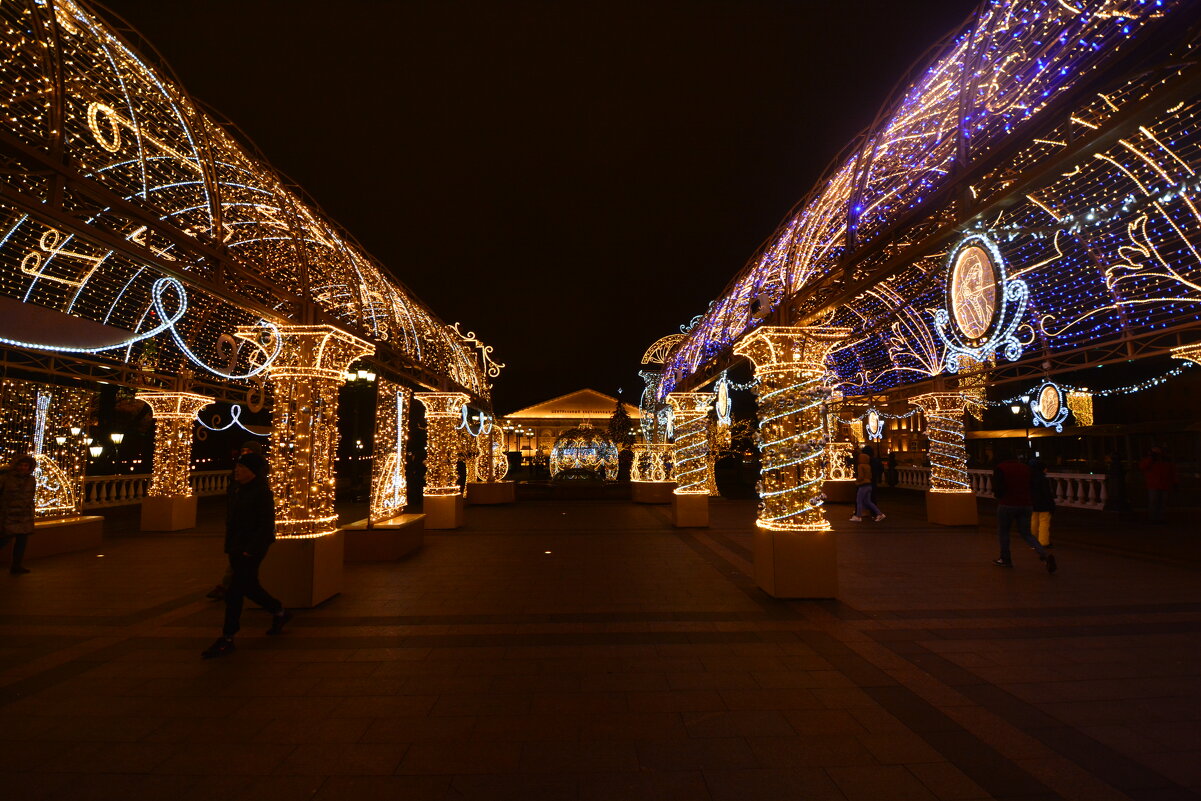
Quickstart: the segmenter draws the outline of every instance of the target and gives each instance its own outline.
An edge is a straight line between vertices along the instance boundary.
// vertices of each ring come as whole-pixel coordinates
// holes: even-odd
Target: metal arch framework
[[[486,403],[489,391],[485,369],[471,348],[289,181],[191,99],[166,68],[150,63],[94,12],[75,0],[17,0],[0,4],[0,108],[5,116],[0,142],[0,296],[107,326],[130,341],[125,348],[79,357],[82,362],[135,365],[149,375],[171,376],[186,368],[189,349],[216,377],[241,375],[253,368],[253,348],[239,348],[229,335],[235,328],[261,320],[305,324],[330,323],[374,342],[379,362],[420,385],[465,391]],[[161,325],[164,309],[155,307],[156,281],[175,280],[166,315],[188,305],[167,336],[139,337]]]
[[[1186,0],[1118,2],[1114,0],[991,0],[904,81],[872,126],[840,157],[713,303],[666,364],[660,394],[699,386],[731,362],[733,345],[762,322],[789,324],[814,321],[851,327],[859,334],[830,356],[844,393],[857,396],[927,379],[942,371],[946,349],[935,333],[933,312],[943,304],[945,257],[958,240],[973,233],[990,236],[1031,293],[1017,333],[1030,359],[1071,370],[1082,348],[1126,343],[1128,352],[1164,352],[1197,328],[1201,304],[1201,134],[1201,70],[1194,44],[1199,10]],[[1028,374],[1022,358],[996,376]]]

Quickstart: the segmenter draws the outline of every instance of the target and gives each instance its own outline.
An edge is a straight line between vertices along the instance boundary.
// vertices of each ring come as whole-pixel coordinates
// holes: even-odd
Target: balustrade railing
[[[1048,473],[1057,506],[1091,509],[1103,509],[1107,498],[1106,474]],[[929,468],[920,466],[904,466],[897,468],[899,487],[907,489],[926,490],[930,487]],[[994,498],[992,483],[993,470],[972,469],[967,471],[970,485],[976,497]]]
[[[83,509],[91,509],[138,504],[145,496],[151,478],[151,474],[111,475],[85,476]],[[230,470],[212,470],[210,471],[193,471],[190,475],[190,483],[194,496],[210,496],[223,494],[227,488]]]

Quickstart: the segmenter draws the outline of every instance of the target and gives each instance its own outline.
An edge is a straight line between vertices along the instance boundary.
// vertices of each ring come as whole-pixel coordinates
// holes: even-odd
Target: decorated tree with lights
[[[608,425],[608,433],[610,438],[618,447],[622,451],[630,448],[635,438],[631,432],[633,425],[632,419],[626,411],[620,399],[616,403],[615,409],[610,417]]]

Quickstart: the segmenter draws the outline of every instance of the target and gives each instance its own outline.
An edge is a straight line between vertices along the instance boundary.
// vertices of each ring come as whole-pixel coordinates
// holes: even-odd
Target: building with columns
[[[504,415],[502,421],[506,431],[506,449],[511,452],[521,452],[523,460],[536,454],[539,450],[548,455],[559,435],[571,428],[586,423],[605,430],[618,402],[616,398],[589,388],[584,388]],[[638,408],[628,403],[622,403],[631,420],[631,427],[637,433],[640,412]]]

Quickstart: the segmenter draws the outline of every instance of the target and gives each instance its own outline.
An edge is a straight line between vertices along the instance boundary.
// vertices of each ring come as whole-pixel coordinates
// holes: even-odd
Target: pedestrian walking
[[[1050,531],[1052,515],[1056,508],[1053,489],[1050,480],[1046,474],[1045,465],[1040,459],[1034,459],[1029,465],[1031,473],[1031,493],[1032,515],[1031,526],[1033,534],[1044,548],[1051,548]]]
[[[222,635],[201,656],[206,659],[223,655],[235,650],[233,638],[239,630],[244,598],[248,598],[273,614],[272,623],[266,634],[279,635],[292,616],[277,599],[270,595],[260,584],[258,573],[261,564],[275,538],[274,498],[267,482],[267,462],[260,454],[248,453],[239,456],[234,473],[236,488],[229,498],[226,527],[225,548],[232,578],[225,594],[226,611]]]
[[[9,572],[14,575],[22,575],[30,572],[23,564],[28,538],[34,531],[36,480],[34,474],[36,463],[34,456],[24,454],[16,457],[12,462],[9,469],[0,479],[0,550],[13,540],[13,548]]]
[[[232,452],[235,464],[227,480],[227,499],[231,498],[236,491],[238,484],[236,477],[237,460],[239,456],[252,453],[264,457],[264,451],[262,443],[256,440],[248,440],[242,444],[239,450]],[[232,574],[228,566],[221,580],[205,597],[218,601],[223,600],[232,578]]]
[[[872,500],[873,483],[872,479],[873,473],[870,454],[870,448],[865,448],[859,457],[856,467],[856,475],[857,487],[855,512],[849,519],[853,522],[861,522],[865,514],[870,511],[873,515],[873,520],[877,522],[882,521],[886,516]]]
[[[1168,495],[1176,482],[1175,465],[1158,445],[1150,449],[1149,455],[1141,460],[1140,467],[1143,473],[1148,496],[1148,520],[1153,523],[1166,523],[1166,504]]]
[[[997,505],[997,526],[1000,555],[993,563],[1001,567],[1013,567],[1010,546],[1010,528],[1016,526],[1019,534],[1037,553],[1049,573],[1053,573],[1058,569],[1055,557],[1047,551],[1031,533],[1032,502],[1031,493],[1031,471],[1028,465],[1011,456],[997,463],[994,469],[993,487]]]
[[[1121,512],[1127,512],[1130,508],[1127,495],[1125,466],[1121,458],[1117,453],[1112,452],[1107,455],[1105,464],[1107,493],[1106,509]]]

